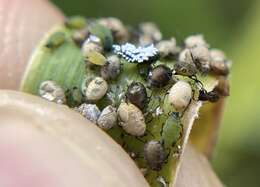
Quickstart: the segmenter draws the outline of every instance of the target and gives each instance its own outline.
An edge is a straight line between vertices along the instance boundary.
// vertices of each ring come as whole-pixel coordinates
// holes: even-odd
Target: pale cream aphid
[[[119,75],[121,71],[121,63],[119,57],[116,55],[110,55],[112,56],[108,56],[105,64],[101,67],[100,72],[101,76],[106,80],[112,80],[116,79]]]
[[[186,48],[191,48],[195,46],[203,46],[208,48],[209,46],[209,45],[205,40],[203,35],[199,34],[195,35],[192,35],[187,37],[184,42]]]
[[[66,103],[66,98],[64,90],[59,86],[56,82],[48,80],[49,81],[44,81],[40,84],[39,91],[39,95],[43,98],[49,101],[54,102],[58,104],[62,104]]]
[[[101,99],[106,93],[108,89],[108,85],[106,81],[101,77],[95,77],[94,79],[89,82],[89,84],[86,83],[87,85],[85,89],[82,91],[85,93],[83,93],[88,101],[97,101]]]
[[[192,89],[189,83],[181,80],[179,81],[173,85],[169,91],[168,99],[169,103],[173,106],[176,111],[181,112],[185,110],[189,104],[192,98]]]
[[[176,39],[173,37],[169,40],[163,40],[159,42],[156,45],[157,50],[158,48],[159,53],[162,58],[170,57],[174,57],[176,55],[180,52],[180,48],[177,45]]]
[[[132,104],[123,102],[123,103],[120,104],[118,110],[119,124],[124,130],[127,133],[134,136],[143,136],[146,130],[145,118],[142,112],[139,108]]]
[[[140,45],[146,45],[158,42],[162,39],[162,34],[158,28],[154,23],[150,22],[144,22],[146,23],[141,23],[139,27],[140,33],[141,31],[141,37],[140,35],[139,41]]]

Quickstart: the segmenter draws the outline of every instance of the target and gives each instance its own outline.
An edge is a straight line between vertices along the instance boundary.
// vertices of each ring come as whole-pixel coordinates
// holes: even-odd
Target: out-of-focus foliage
[[[217,172],[225,184],[230,187],[242,187],[247,186],[254,187],[258,187],[260,183],[259,175],[258,171],[260,167],[260,100],[258,96],[260,92],[260,4],[258,0],[188,0],[93,0],[52,0],[68,15],[80,14],[90,17],[115,16],[130,24],[136,24],[142,21],[153,21],[157,23],[166,37],[175,36],[180,41],[189,34],[196,33],[203,33],[212,46],[221,48],[225,50],[230,58],[234,61],[231,78],[232,85],[231,90],[231,96],[228,100],[220,135],[220,139],[213,162]]]

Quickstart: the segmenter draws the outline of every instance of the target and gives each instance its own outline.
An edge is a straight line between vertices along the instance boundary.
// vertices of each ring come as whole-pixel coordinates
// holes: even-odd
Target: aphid
[[[113,49],[116,54],[124,58],[127,62],[134,63],[141,63],[149,61],[153,61],[156,59],[157,59],[158,54],[158,50],[155,48],[153,44],[152,44],[145,46],[141,46],[137,47],[134,45],[130,43],[127,43],[123,45],[113,45]]]
[[[79,106],[80,107],[75,108],[75,111],[79,112],[79,113],[87,119],[96,124],[97,121],[100,115],[100,111],[98,107],[94,104],[88,104],[84,103]]]
[[[119,57],[116,56],[116,55],[112,55],[108,57],[107,56],[107,60],[105,64],[105,65],[102,66],[100,72],[101,76],[106,80],[113,80],[117,78],[121,71],[121,63]]]
[[[53,81],[48,80],[50,81],[44,81],[40,84],[39,91],[39,95],[43,98],[49,101],[54,102],[60,104],[64,104],[66,102],[66,98],[64,90],[55,82]]]
[[[229,74],[229,69],[227,64],[226,61],[219,59],[213,59],[212,61],[211,59],[210,65],[210,69],[213,74],[226,76],[227,75]]]
[[[224,52],[218,49],[211,49],[210,51],[210,55],[213,60],[224,60],[222,61],[226,60],[226,56]]]
[[[132,82],[128,87],[127,89],[126,96],[127,101],[131,102],[133,104],[139,108],[139,109],[143,110],[145,107],[147,103],[148,98],[147,95],[146,89],[144,85],[142,83],[138,82]]]
[[[195,35],[192,35],[186,38],[184,42],[185,43],[185,47],[187,48],[191,48],[195,46],[203,46],[208,48],[209,46],[209,45],[205,40],[203,35],[199,34]]]
[[[160,141],[152,140],[145,143],[144,148],[144,155],[145,161],[146,161],[149,168],[156,171],[160,171],[164,162],[166,158],[165,152],[163,146]]]
[[[202,101],[217,102],[220,98],[219,94],[215,91],[212,91],[208,92],[204,89],[200,89],[199,91],[199,95],[198,100]]]
[[[143,136],[146,130],[146,126],[144,116],[139,108],[138,108],[134,105],[130,103],[123,103],[125,102],[121,103],[118,109],[118,116],[120,121],[119,125],[129,134],[135,136]]]
[[[160,88],[166,86],[168,84],[172,77],[172,70],[168,67],[164,65],[158,65],[149,72],[148,79],[148,84],[153,87]]]
[[[210,69],[210,62],[211,60],[210,53],[207,47],[201,46],[195,46],[190,49],[191,51],[192,60],[195,65],[196,65],[197,69],[201,71],[203,73],[207,73]]]
[[[110,17],[106,18],[102,18],[98,20],[98,22],[99,24],[104,26],[110,29],[111,30],[115,40],[118,43],[123,43],[127,42],[129,38],[129,34],[128,31],[121,21],[118,19],[113,17]]]
[[[161,141],[163,145],[165,148],[169,148],[175,145],[181,137],[182,136],[183,128],[182,124],[181,123],[180,118],[178,113],[172,113],[167,119],[164,124],[161,131]]]
[[[214,91],[220,95],[223,96],[228,96],[230,95],[229,91],[230,93],[230,87],[229,82],[227,78],[223,76],[219,76],[221,77],[218,77],[218,85],[214,88],[213,92]]]
[[[108,28],[101,25],[97,23],[94,23],[89,26],[89,31],[92,35],[96,36],[101,39],[102,45],[104,49],[108,51],[111,50],[113,43],[113,37],[111,32]]]
[[[103,78],[99,77],[95,77],[94,79],[90,81],[88,85],[87,85],[85,90],[83,90],[83,94],[85,95],[87,100],[92,101],[97,101],[101,99],[106,93],[108,88],[108,84],[107,83]]]
[[[198,72],[198,71],[194,63],[191,63],[178,61],[178,62],[175,63],[174,67],[174,71],[176,75],[189,76],[195,76]]]
[[[86,39],[82,45],[81,50],[81,51],[84,57],[87,57],[88,56],[90,52],[94,51],[100,53],[104,52],[103,51],[102,43],[101,42],[100,38],[97,37],[93,35],[90,35],[87,40]]]
[[[192,89],[189,83],[188,83],[184,81],[180,80],[172,86],[169,92],[168,99],[169,103],[174,107],[176,111],[181,111],[185,110],[188,106],[191,100],[192,96]]]
[[[79,46],[81,46],[87,38],[89,34],[88,29],[86,28],[82,28],[84,29],[76,30],[74,31],[72,35],[72,38],[75,43]]]
[[[182,62],[191,63],[191,64],[194,63],[192,57],[191,50],[189,49],[185,49],[181,51],[179,55],[178,61]]]
[[[65,34],[62,32],[55,32],[57,33],[52,34],[47,42],[46,47],[52,49],[58,48],[59,47],[65,42],[66,38]]]
[[[82,28],[86,27],[87,23],[86,19],[84,17],[80,16],[73,16],[71,17],[66,19],[65,24],[65,26],[71,29],[84,29]]]
[[[146,45],[160,41],[162,39],[162,35],[160,31],[157,26],[153,23],[149,22],[144,22],[146,23],[141,23],[139,26],[139,30],[141,34],[139,38],[139,43],[142,45]]]
[[[86,62],[87,62],[93,65],[104,66],[107,61],[107,59],[100,53],[96,51],[91,51],[87,53],[85,57],[86,59],[85,58]]]
[[[110,106],[105,107],[102,111],[97,121],[97,125],[101,128],[105,130],[111,129],[112,127],[116,125],[117,121],[117,115],[116,108],[112,107],[114,106],[108,105]]]
[[[176,55],[180,52],[180,48],[178,47],[176,43],[176,39],[174,38],[169,39],[171,40],[163,40],[161,41],[156,44],[156,48],[158,49],[160,56],[160,57],[165,58],[170,57],[174,57]]]

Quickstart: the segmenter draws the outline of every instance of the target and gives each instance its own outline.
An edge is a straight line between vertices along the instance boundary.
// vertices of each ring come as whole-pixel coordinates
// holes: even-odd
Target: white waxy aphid
[[[224,52],[218,49],[211,49],[210,51],[210,55],[213,60],[224,60],[222,61],[226,60],[226,56]]]
[[[75,108],[75,111],[79,112],[79,113],[87,119],[94,123],[96,123],[100,115],[100,111],[98,107],[94,104],[88,104],[84,103],[79,106],[80,107]]]
[[[156,24],[149,22],[144,22],[146,23],[141,23],[139,27],[141,34],[140,38],[139,39],[139,43],[142,45],[147,45],[156,42],[160,41],[162,39],[162,35],[160,31],[156,25]]]
[[[184,81],[180,80],[172,86],[169,92],[168,99],[169,103],[175,108],[175,110],[180,112],[184,110],[189,104],[191,100],[192,96],[192,89],[189,83],[188,83]]]
[[[192,35],[186,38],[184,42],[185,43],[185,47],[187,48],[191,48],[195,46],[203,46],[208,48],[209,46],[209,45],[205,40],[203,35],[199,34],[195,35]]]
[[[180,52],[180,48],[177,45],[176,39],[172,37],[170,40],[163,40],[156,44],[156,48],[157,48],[159,52],[161,57],[166,57],[175,55]]]
[[[106,81],[101,77],[96,77],[92,80],[91,80],[87,86],[84,94],[85,94],[87,100],[91,101],[95,101],[99,100],[106,94],[108,87],[108,85]]]
[[[110,105],[106,107],[105,107],[102,111],[97,121],[97,125],[101,128],[105,130],[111,129],[112,127],[116,125],[117,121],[117,113],[116,108]]]
[[[122,103],[121,103],[118,109],[118,116],[120,121],[119,125],[129,134],[135,136],[140,136],[144,135],[146,128],[145,120],[143,115],[140,109],[134,105],[130,103],[126,103],[124,102]]]
[[[126,42],[129,38],[129,33],[125,26],[123,24],[119,19],[113,17],[109,17],[107,18],[102,18],[98,20],[98,22],[99,24],[104,26],[110,29],[111,30],[115,40],[120,43]]]
[[[158,54],[158,50],[155,48],[153,44],[152,44],[145,46],[141,46],[137,47],[134,45],[130,43],[127,43],[123,45],[113,45],[113,49],[116,54],[122,57],[126,60],[131,63],[141,63],[149,60],[154,57]]]
[[[39,95],[43,98],[49,101],[54,102],[58,104],[64,104],[66,102],[66,98],[64,90],[55,82],[53,81],[45,81],[41,83],[39,90]]]

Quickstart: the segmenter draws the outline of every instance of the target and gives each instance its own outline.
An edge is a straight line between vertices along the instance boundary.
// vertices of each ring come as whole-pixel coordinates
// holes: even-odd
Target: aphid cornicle
[[[149,168],[156,171],[160,171],[164,162],[166,158],[165,152],[163,147],[160,141],[152,140],[145,143],[144,148],[144,155],[145,161],[146,161]]]
[[[161,140],[165,148],[170,148],[170,147],[175,145],[181,137],[183,129],[180,118],[178,113],[172,113],[167,119],[164,124],[162,128],[161,135]]]
[[[189,83],[188,83],[184,81],[180,80],[172,86],[169,92],[168,99],[169,103],[174,107],[176,111],[181,111],[185,110],[188,106],[191,100],[192,96],[192,89]]]
[[[132,104],[123,102],[120,105],[118,108],[118,116],[120,121],[119,124],[124,130],[127,133],[134,136],[143,136],[146,130],[146,126],[144,116],[139,108]]]
[[[212,91],[208,92],[204,89],[200,89],[199,91],[199,95],[198,100],[202,101],[217,102],[220,98],[219,94],[215,91]]]
[[[133,104],[139,108],[139,109],[143,110],[145,107],[147,103],[148,98],[147,95],[146,89],[144,85],[142,83],[138,82],[132,82],[128,87],[127,89],[126,96],[127,101],[131,102]]]
[[[164,65],[158,65],[149,72],[148,79],[148,84],[153,87],[160,88],[166,86],[168,84],[172,77],[172,70],[168,67]]]
[[[64,90],[55,82],[53,81],[48,80],[50,81],[44,81],[40,84],[39,91],[39,95],[43,98],[49,101],[54,102],[60,104],[64,104],[66,102],[66,98]]]
[[[46,47],[52,49],[58,48],[59,47],[65,42],[66,38],[65,34],[62,32],[58,32],[54,33],[54,34],[50,36],[49,40],[47,42]]]

